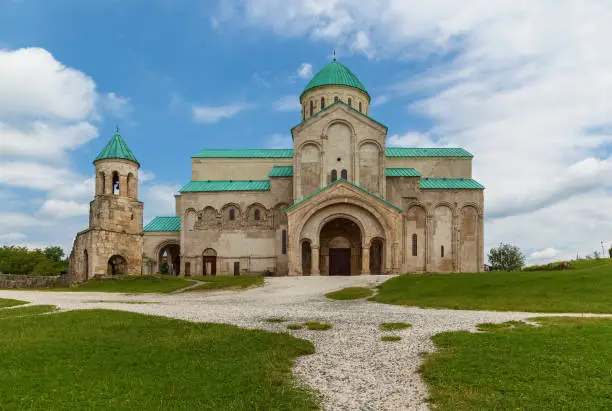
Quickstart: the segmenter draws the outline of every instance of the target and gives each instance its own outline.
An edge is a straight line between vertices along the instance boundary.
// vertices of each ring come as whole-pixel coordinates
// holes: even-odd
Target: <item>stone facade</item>
[[[109,271],[109,260],[117,255],[123,258],[122,272],[146,274],[164,272],[177,275],[240,275],[258,273],[281,275],[343,275],[426,272],[476,272],[484,270],[484,188],[472,180],[472,156],[464,151],[458,154],[436,149],[399,155],[389,154],[386,145],[387,127],[370,117],[370,96],[354,82],[350,85],[330,84],[308,88],[300,98],[302,122],[292,129],[293,150],[204,150],[192,158],[191,188],[184,187],[175,197],[175,216],[156,218],[142,229],[142,206],[137,197],[137,163],[128,159],[104,159],[96,161],[96,198],[91,202],[90,227],[77,235],[71,257],[71,273],[82,281]],[[123,190],[116,194],[112,184],[117,182]]]

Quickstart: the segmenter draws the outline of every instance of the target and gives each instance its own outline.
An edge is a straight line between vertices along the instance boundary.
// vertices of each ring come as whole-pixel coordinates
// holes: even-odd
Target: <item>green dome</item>
[[[119,134],[117,130],[111,139],[96,158],[95,157],[94,163],[99,160],[106,159],[122,159],[132,161],[139,165],[139,164],[135,157],[125,142]]]
[[[364,86],[360,81],[347,67],[335,60],[334,60],[319,71],[311,80],[307,85],[300,96],[300,99],[308,91],[317,87],[329,85],[341,85],[356,88],[366,93],[370,97]]]

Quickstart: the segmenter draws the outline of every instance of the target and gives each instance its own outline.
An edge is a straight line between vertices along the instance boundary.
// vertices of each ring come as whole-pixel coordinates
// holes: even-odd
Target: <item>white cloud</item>
[[[79,122],[71,125],[59,124],[37,121],[25,124],[22,130],[0,122],[0,154],[7,156],[20,156],[42,158],[53,161],[64,160],[66,150],[73,150],[88,142],[97,136],[97,129],[90,122]]]
[[[406,96],[417,99],[408,109],[427,118],[435,125],[425,133],[407,133],[402,136],[391,136],[389,140],[401,145],[418,145],[430,142],[462,146],[474,154],[473,170],[475,178],[486,186],[485,201],[487,212],[486,240],[489,246],[510,240],[531,252],[548,248],[559,250],[561,259],[591,252],[611,229],[601,218],[612,219],[605,209],[612,200],[609,149],[612,142],[612,101],[606,92],[612,88],[612,54],[608,53],[608,39],[612,37],[612,3],[604,1],[572,2],[503,1],[498,2],[434,0],[425,3],[417,0],[383,0],[376,2],[364,0],[250,0],[234,10],[234,17],[239,16],[249,25],[269,29],[282,36],[307,36],[319,42],[323,40],[378,58],[427,61],[430,57],[435,64],[418,76],[413,76],[400,85]]]
[[[385,95],[380,95],[373,98],[370,104],[370,107],[374,107],[379,106],[385,104],[390,101],[390,97]]]
[[[271,135],[266,145],[268,149],[269,148],[275,149],[284,148],[291,148],[293,145],[293,141],[291,135],[287,134],[276,133]]]
[[[0,162],[0,184],[17,187],[22,187],[41,190],[49,190],[63,184],[64,182],[73,180],[73,174],[70,170],[63,168],[51,166],[34,162]]]
[[[175,211],[176,201],[174,196],[177,194],[180,187],[179,185],[163,184],[144,185],[140,191],[140,198],[145,204],[145,224],[156,216],[164,216],[175,215]]]
[[[65,66],[56,60],[47,50],[40,48],[24,48],[13,51],[9,50],[0,50],[0,111],[3,117],[10,116],[22,116],[51,119],[78,120],[94,114],[97,97],[94,81],[90,77],[79,71]]]
[[[11,232],[7,233],[0,233],[0,243],[4,242],[5,243],[11,243],[17,241],[22,240],[26,238],[26,235],[22,233],[18,232]]]
[[[442,146],[432,140],[430,135],[426,133],[412,132],[408,132],[402,135],[392,135],[387,138],[387,146],[408,147],[439,147]]]
[[[220,120],[233,117],[250,108],[249,104],[236,103],[232,104],[219,106],[214,106],[194,105],[192,108],[192,114],[195,122],[210,124],[219,122]]]
[[[103,98],[103,105],[106,110],[116,117],[120,118],[125,117],[132,110],[129,98],[119,96],[114,93],[115,92],[111,92],[106,94]]]
[[[277,111],[283,111],[281,112],[290,111],[301,111],[301,106],[297,97],[293,95],[285,96],[281,98],[274,103],[274,109]]]
[[[63,200],[49,199],[44,202],[39,211],[40,215],[49,216],[55,218],[65,218],[79,216],[84,216],[89,214],[89,203],[80,203],[70,200]]]
[[[309,80],[313,75],[312,66],[310,63],[302,63],[298,69],[297,72],[298,77]]]
[[[0,226],[3,230],[8,231],[14,229],[21,229],[27,227],[39,226],[44,224],[43,222],[36,218],[31,215],[25,213],[17,212],[0,211]]]
[[[554,260],[560,253],[559,251],[554,248],[548,247],[548,248],[541,250],[533,252],[529,255],[529,259],[532,260],[536,261],[545,260]]]
[[[149,172],[142,169],[139,169],[138,174],[138,178],[140,183],[141,183],[153,180],[155,178],[155,174],[153,172]]]

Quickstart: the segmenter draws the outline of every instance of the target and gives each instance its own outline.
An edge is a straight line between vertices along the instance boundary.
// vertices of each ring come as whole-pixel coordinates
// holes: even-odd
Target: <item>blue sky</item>
[[[87,203],[91,198],[92,160],[111,137],[116,124],[142,165],[141,190],[147,220],[156,214],[172,214],[174,188],[190,179],[190,156],[201,148],[290,146],[290,128],[301,120],[296,101],[311,73],[327,63],[335,47],[339,59],[356,73],[375,100],[370,114],[389,127],[388,145],[462,146],[475,154],[474,176],[487,187],[486,246],[509,240],[524,249],[532,263],[592,253],[603,239],[609,247],[612,241],[612,198],[609,185],[612,106],[604,90],[612,88],[611,65],[604,40],[612,35],[605,19],[612,16],[612,8],[602,1],[585,2],[583,8],[525,3],[520,7],[505,1],[489,7],[436,0],[425,6],[421,2],[384,0],[374,6],[367,1],[321,0],[301,1],[249,0],[235,2],[197,1],[0,1],[0,109],[0,242],[39,245],[57,243],[69,250],[74,234],[87,226]]]

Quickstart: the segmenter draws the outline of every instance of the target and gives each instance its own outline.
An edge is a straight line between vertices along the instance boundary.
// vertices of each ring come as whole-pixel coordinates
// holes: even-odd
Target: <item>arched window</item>
[[[418,241],[417,234],[413,234],[412,237],[412,256],[417,256],[418,246],[417,239]]]
[[[334,97],[334,102],[337,102],[339,99],[339,97],[337,96]]]
[[[113,194],[118,195],[120,194],[120,187],[119,176],[117,172],[115,170],[112,175],[112,184]]]
[[[444,246],[441,246],[441,258],[444,258]]]
[[[333,182],[337,180],[337,170],[335,169],[333,169],[331,173],[331,181]]]
[[[348,180],[347,171],[348,170],[344,169],[341,172],[341,178],[345,180]]]
[[[233,221],[234,219],[235,221],[235,210],[234,208],[230,208],[229,213],[229,220]]]
[[[359,102],[359,112],[362,112],[362,104],[363,103]]]
[[[348,100],[348,104],[351,108],[352,106],[352,100],[349,96]]]
[[[255,209],[254,212],[254,220],[255,220],[259,221],[261,218],[261,214],[259,209]]]
[[[322,111],[325,107],[325,98],[323,97],[321,97],[321,109]]]
[[[314,103],[311,99],[310,104],[310,116],[312,116],[314,112]]]
[[[287,232],[286,230],[282,230],[282,241],[281,248],[282,246],[282,251],[281,251],[283,255],[287,254]]]

